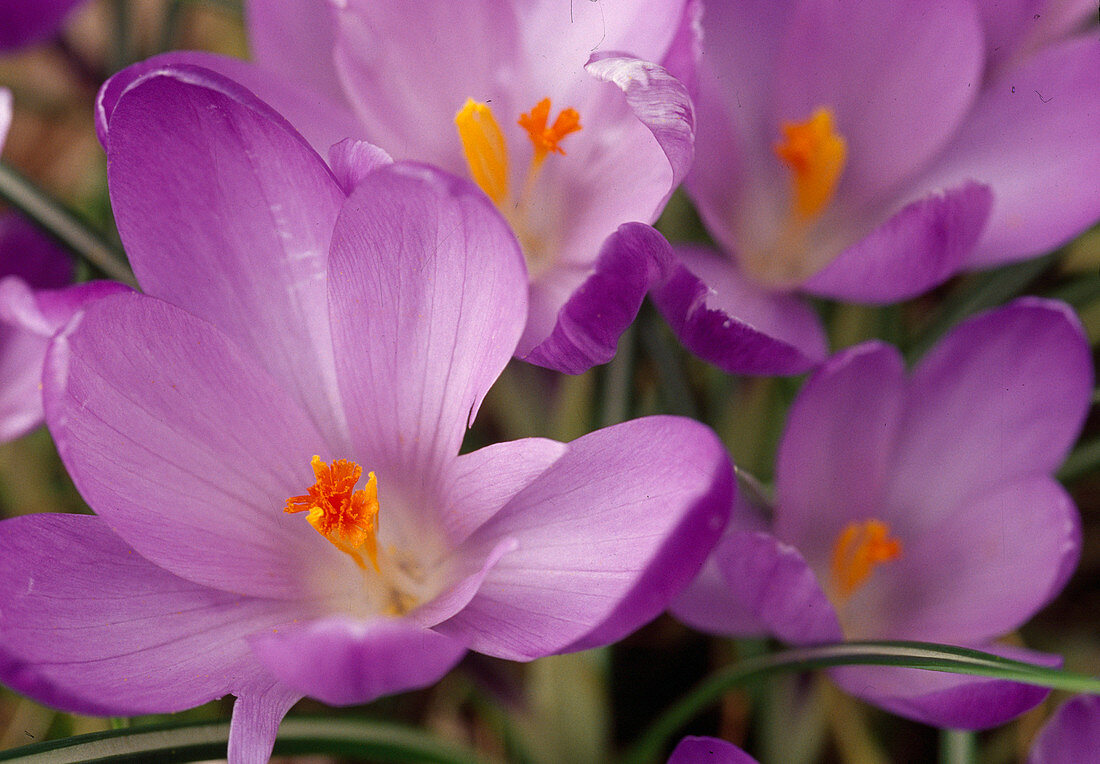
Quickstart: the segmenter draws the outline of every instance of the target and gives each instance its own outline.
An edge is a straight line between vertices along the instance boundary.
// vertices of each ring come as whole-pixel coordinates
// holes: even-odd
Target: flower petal
[[[832,544],[847,523],[880,516],[887,477],[896,466],[892,453],[905,400],[905,371],[901,357],[893,347],[877,342],[867,342],[836,354],[809,379],[792,405],[777,454],[775,534],[795,547],[818,569],[827,565]]]
[[[335,60],[347,97],[355,108],[364,127],[364,136],[398,158],[430,162],[452,172],[465,174],[466,166],[460,142],[454,128],[454,117],[468,97],[483,102],[491,98],[493,111],[513,118],[547,94],[535,94],[530,104],[511,104],[500,89],[517,75],[519,43],[514,3],[497,0],[471,0],[458,4],[444,0],[422,0],[413,9],[401,3],[379,3],[368,0],[347,0],[336,5],[337,26]]]
[[[325,314],[327,256],[332,227],[345,196],[322,160],[288,124],[237,84],[205,69],[178,67],[152,72],[129,86],[110,113],[109,177],[112,202],[121,235],[143,291],[178,305],[212,323],[253,354],[297,399],[337,451],[346,450],[345,424],[340,410],[328,320]]]
[[[482,399],[514,350],[526,315],[526,275],[518,244],[504,220],[483,194],[471,184],[425,166],[395,163],[368,175],[347,202],[333,233],[329,286],[330,309],[340,384],[357,453],[374,469],[404,475],[429,487],[447,461],[456,456],[465,430],[474,417]],[[410,482],[405,489],[419,488]]]
[[[252,57],[260,66],[272,71],[285,72],[299,84],[303,93],[318,93],[337,103],[343,101],[343,94],[333,58],[336,34],[332,3],[327,0],[246,0],[246,15],[249,46]]]
[[[436,628],[470,643],[471,649],[517,661],[605,644],[621,638],[661,612],[695,574],[722,531],[732,504],[733,480],[727,455],[712,432],[696,422],[672,417],[648,417],[594,432],[568,444],[568,451],[466,541],[466,552],[495,545],[502,538],[515,538],[519,545],[488,573],[477,595],[463,611]]]
[[[5,2],[0,5],[0,50],[9,50],[41,40],[58,31],[69,13],[81,0],[37,0],[33,3],[15,2]]]
[[[319,90],[308,88],[283,76],[282,72],[290,72],[287,68],[268,69],[237,59],[200,51],[173,51],[152,57],[122,70],[104,84],[96,98],[96,129],[102,146],[108,147],[109,120],[117,101],[134,82],[155,71],[180,71],[192,67],[207,69],[238,84],[238,90],[253,93],[266,104],[270,104],[281,121],[283,117],[322,155],[332,145],[346,138],[363,136],[363,127],[342,97],[335,101]],[[317,25],[312,21],[302,26],[314,29]]]
[[[799,122],[807,119],[818,107],[830,108],[848,145],[847,162],[837,192],[837,204],[849,199],[856,204],[875,198],[924,165],[947,142],[967,113],[979,88],[984,57],[981,21],[971,0],[947,0],[918,4],[879,0],[840,5],[829,0],[801,0],[793,10],[777,66],[775,91],[776,114],[769,141],[777,140],[780,121]],[[756,148],[761,152],[770,151],[770,145]]]
[[[457,547],[478,527],[494,515],[518,493],[549,468],[569,450],[567,445],[553,440],[541,438],[528,438],[521,440],[495,444],[460,456],[451,463],[448,488],[445,493],[449,500],[441,518],[449,542]]]
[[[288,603],[244,597],[188,582],[150,563],[120,540],[100,519],[85,515],[36,514],[9,519],[0,523],[0,567],[5,585],[0,591],[0,638],[4,653],[0,681],[42,702],[74,712],[123,715],[176,712],[252,685],[265,672],[251,657],[244,637],[296,617]]]
[[[1062,303],[1024,297],[1000,309],[985,312],[958,326],[922,359],[912,376],[908,405],[901,427],[890,487],[890,506],[908,507],[929,526],[936,523],[963,500],[1026,475],[1050,474],[1057,468],[1075,440],[1090,403],[1093,375],[1088,346],[1079,322],[1070,308]]]
[[[699,247],[680,246],[675,251],[680,263],[673,268],[671,277],[653,292],[654,302],[682,343],[693,353],[729,373],[750,374],[797,374],[807,371],[827,356],[827,343],[821,323],[810,306],[793,296],[768,292],[743,277],[735,264],[712,251]]]
[[[843,251],[822,270],[802,284],[801,288],[811,293],[836,299],[875,304],[892,303],[918,295],[943,282],[960,269],[981,237],[993,203],[989,187],[974,182],[965,182],[947,190],[934,192],[905,206],[860,240]]]
[[[551,333],[539,337],[536,329],[542,322],[535,318],[530,319],[517,351],[517,356],[528,362],[567,373],[579,374],[614,357],[620,335],[634,320],[646,295],[652,286],[662,281],[672,262],[671,248],[663,236],[650,226],[640,223],[624,223],[604,241],[593,271],[558,310]],[[532,305],[532,311],[547,307]]]
[[[584,68],[588,73],[603,81],[613,83],[622,91],[632,112],[652,133],[668,161],[672,171],[670,181],[652,214],[653,220],[660,214],[672,193],[682,182],[694,159],[694,109],[686,87],[661,66],[640,59],[612,54],[594,54]]]
[[[874,586],[865,587],[849,604],[849,621],[866,621],[865,630],[849,629],[849,638],[913,639],[935,642],[977,643],[987,641],[1019,627],[1060,592],[1082,554],[1080,518],[1071,498],[1057,482],[1043,474],[1014,480],[941,513],[938,524],[906,533],[914,525],[925,526],[919,512],[887,513],[885,518],[903,545],[902,557],[877,571]],[[865,614],[857,616],[855,606]]]
[[[1080,695],[1064,703],[1046,723],[1034,741],[1028,759],[1028,764],[1070,764],[1087,761],[1100,749],[1100,696]]]
[[[12,116],[12,98],[11,91],[6,88],[0,88],[0,151],[2,151],[11,124]]]
[[[716,738],[687,736],[678,743],[669,758],[667,764],[757,764],[757,760],[753,758],[732,743]]]
[[[393,161],[388,154],[381,149],[369,143],[348,138],[333,145],[329,150],[329,162],[333,172],[345,193],[350,195],[360,181],[373,171]]]
[[[1044,253],[1058,246],[1100,218],[1100,197],[1094,181],[1100,171],[1100,141],[1095,141],[1095,126],[1100,120],[1100,88],[1096,87],[1096,73],[1100,68],[1100,40],[1093,34],[1038,52],[1031,60],[987,86],[949,148],[918,183],[919,188],[945,187],[973,177],[992,187],[994,202],[985,234],[967,262],[971,267],[984,267]]]
[[[1050,689],[1001,680],[927,670],[878,666],[855,666],[830,670],[831,677],[848,692],[900,716],[937,727],[960,729],[983,729],[1003,724],[1039,704],[1049,693]],[[1061,665],[1061,657],[1000,645],[980,645],[977,649],[1049,667]]]
[[[465,655],[466,647],[457,641],[403,619],[383,619],[359,621],[343,617],[332,617],[271,634],[263,634],[252,641],[252,648],[259,661],[288,686],[331,705],[349,705],[366,703],[382,696],[429,686],[441,678]]]
[[[228,760],[234,764],[264,764],[269,761],[280,722],[292,706],[301,698],[302,694],[268,678],[261,686],[240,693],[233,706],[228,743]]]
[[[256,596],[301,597],[310,590],[311,570],[337,555],[320,535],[284,516],[285,499],[302,493],[308,482],[310,455],[328,455],[324,442],[295,402],[252,360],[212,326],[171,305],[141,294],[126,294],[100,299],[53,341],[44,374],[47,419],[61,455],[82,496],[126,542],[152,562],[196,583]]]
[[[835,611],[806,561],[795,548],[780,541],[769,534],[756,532],[738,532],[728,536],[715,552],[717,563],[734,597],[777,638],[790,644],[801,645],[842,641],[844,637]]]

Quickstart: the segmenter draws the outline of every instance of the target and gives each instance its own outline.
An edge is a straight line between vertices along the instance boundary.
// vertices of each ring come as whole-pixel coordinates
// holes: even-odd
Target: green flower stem
[[[977,760],[977,738],[974,732],[966,730],[943,729],[940,733],[940,764],[974,764]]]
[[[922,669],[1003,679],[1078,693],[1100,693],[1100,679],[1036,666],[965,648],[917,642],[892,641],[888,642],[855,642],[794,649],[748,659],[719,670],[666,710],[623,757],[624,764],[641,764],[657,760],[664,752],[671,738],[688,722],[705,709],[715,703],[730,689],[764,679],[772,675],[847,665],[882,665]]]
[[[113,279],[137,287],[136,282],[123,253],[105,242],[91,231],[72,213],[45,194],[8,165],[0,163],[0,197],[19,210],[68,249]]]
[[[601,428],[621,423],[630,418],[635,364],[635,330],[633,324],[624,331],[619,340],[616,355],[604,368],[602,391]]]
[[[228,722],[174,724],[129,728],[72,737],[0,752],[0,760],[22,764],[132,763],[155,761],[165,764],[225,757],[229,728]],[[284,720],[280,727],[274,753],[281,755],[326,754],[383,761],[413,761],[440,764],[475,764],[480,760],[474,754],[438,740],[421,731],[394,724],[344,719],[292,717]]]

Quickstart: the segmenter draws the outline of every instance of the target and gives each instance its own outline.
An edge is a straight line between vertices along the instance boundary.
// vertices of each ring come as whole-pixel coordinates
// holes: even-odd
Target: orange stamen
[[[793,211],[802,219],[810,219],[820,214],[832,199],[846,163],[847,144],[844,138],[835,131],[832,112],[821,106],[805,122],[786,122],[781,125],[783,139],[774,145],[775,154],[787,164],[792,174],[794,196],[793,201]]]
[[[344,459],[335,460],[329,466],[316,455],[310,460],[316,481],[307,494],[287,498],[285,512],[292,513],[308,511],[307,521],[336,547],[350,556],[362,569],[366,567],[359,549],[365,550],[375,570],[379,570],[377,558],[377,518],[379,509],[376,475],[371,471],[364,489],[353,490],[364,470],[357,464]]]
[[[540,101],[527,113],[521,115],[517,123],[527,131],[534,147],[533,163],[539,165],[549,153],[566,154],[559,144],[567,135],[582,129],[579,114],[574,108],[566,108],[560,112],[551,126],[547,126],[551,104],[550,98],[545,98]]]
[[[897,559],[903,553],[900,540],[890,536],[889,525],[875,518],[861,522],[850,522],[839,535],[833,549],[831,570],[834,585],[841,599],[847,599],[866,583],[878,565]]]

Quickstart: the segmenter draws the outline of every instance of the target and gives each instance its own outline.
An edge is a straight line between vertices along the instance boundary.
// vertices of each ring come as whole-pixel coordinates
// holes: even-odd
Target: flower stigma
[[[793,191],[792,214],[802,221],[811,220],[821,214],[833,197],[847,159],[847,142],[834,128],[834,120],[831,110],[820,106],[808,119],[802,122],[784,122],[779,126],[784,138],[773,145],[775,153],[788,167],[791,173]]]
[[[849,523],[838,536],[832,551],[831,571],[834,586],[841,600],[847,600],[868,581],[876,567],[899,558],[902,552],[901,542],[890,534],[889,526],[880,520],[871,519],[860,522]]]
[[[377,537],[379,505],[377,491],[377,482],[374,472],[370,472],[364,489],[354,490],[363,470],[359,465],[341,458],[328,465],[315,454],[310,463],[316,479],[306,495],[293,496],[286,500],[285,513],[308,512],[307,521],[337,548],[351,557],[362,570],[366,567],[361,551],[365,552],[376,572],[380,572],[377,549]]]
[[[521,244],[532,278],[543,271],[548,264],[547,236],[540,233],[532,217],[534,194],[541,167],[550,154],[566,155],[560,143],[569,135],[582,129],[579,112],[572,108],[563,109],[550,123],[551,99],[544,98],[519,117],[516,124],[524,130],[533,147],[533,154],[522,189],[517,198],[511,191],[509,177],[509,153],[504,134],[489,105],[469,98],[454,118],[471,178],[487,194],[511,225]]]

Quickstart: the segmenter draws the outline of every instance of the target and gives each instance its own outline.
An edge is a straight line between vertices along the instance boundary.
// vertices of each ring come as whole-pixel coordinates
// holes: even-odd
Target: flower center
[[[516,124],[524,129],[533,146],[532,158],[523,187],[518,196],[514,196],[510,187],[508,146],[503,133],[491,109],[487,104],[469,99],[454,117],[471,177],[491,199],[512,226],[522,246],[532,278],[543,271],[547,264],[547,236],[539,233],[540,227],[532,218],[533,198],[540,169],[549,154],[566,155],[561,143],[565,137],[582,129],[579,112],[572,108],[566,108],[550,123],[551,100],[546,97],[519,117]]]
[[[833,548],[831,566],[831,571],[834,587],[842,601],[847,600],[868,581],[876,567],[899,558],[902,552],[901,542],[890,534],[889,526],[880,520],[870,519],[860,522],[849,523],[838,536]]]
[[[793,192],[792,203],[792,215],[801,222],[806,222],[820,215],[834,196],[837,184],[845,166],[847,154],[847,142],[834,128],[834,119],[831,111],[821,106],[804,122],[784,122],[780,127],[783,138],[774,145],[775,154],[790,168]]]
[[[380,572],[377,549],[377,537],[379,504],[377,494],[377,481],[374,473],[370,472],[364,488],[355,491],[355,486],[362,474],[362,468],[357,464],[341,458],[328,465],[316,455],[310,460],[316,481],[307,494],[287,498],[285,512],[292,513],[308,511],[307,520],[317,531],[341,551],[349,555],[361,569],[367,568],[361,552],[365,552],[376,572]]]

